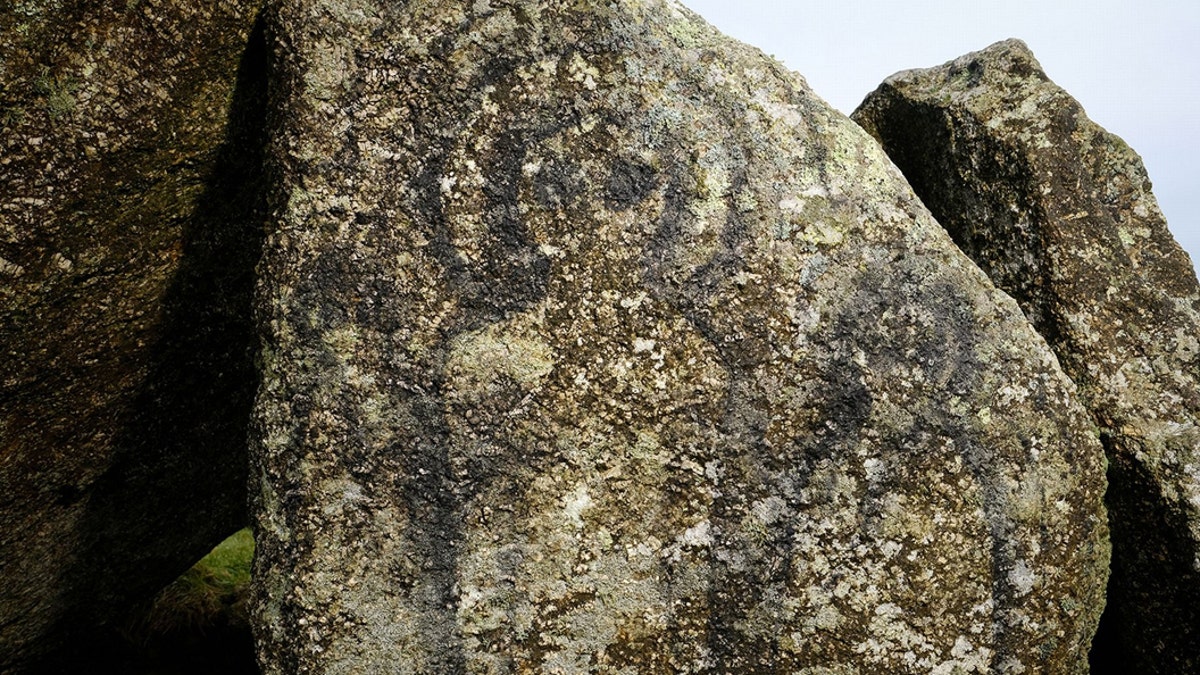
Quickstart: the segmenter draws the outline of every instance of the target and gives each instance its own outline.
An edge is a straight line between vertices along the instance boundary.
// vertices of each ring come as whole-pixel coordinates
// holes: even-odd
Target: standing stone
[[[95,657],[86,641],[110,637],[96,625],[117,622],[130,605],[154,594],[245,521],[245,432],[255,385],[250,304],[261,229],[255,193],[261,150],[256,88],[261,88],[262,50],[238,69],[258,9],[252,0],[125,0],[98,2],[8,2],[0,13],[0,580],[0,673],[16,672],[47,652],[83,661],[87,667],[39,665],[37,672],[92,672]]]
[[[264,341],[253,470],[257,520],[256,617],[260,660],[267,673],[1082,673],[1103,600],[1108,561],[1102,449],[1046,343],[938,227],[873,140],[777,63],[722,36],[679,4],[668,0],[488,1],[287,0],[269,17],[275,43],[274,218],[260,270],[258,306]]]
[[[1124,143],[1089,120],[1077,101],[1051,82],[1025,45],[1014,39],[939,67],[896,74],[868,98],[853,117],[879,139],[942,225],[999,287],[1011,293],[1054,350],[1096,419],[1109,459],[1109,508],[1113,547],[1112,578],[1103,639],[1098,642],[1096,666],[1124,673],[1200,673],[1200,503],[1200,289],[1188,257],[1173,240],[1154,199],[1141,159]]]

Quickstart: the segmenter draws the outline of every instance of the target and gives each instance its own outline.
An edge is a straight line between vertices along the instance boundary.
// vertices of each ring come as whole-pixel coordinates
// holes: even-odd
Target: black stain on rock
[[[619,157],[612,162],[606,188],[605,201],[612,210],[626,210],[643,201],[659,187],[659,180],[654,168],[638,160],[623,157]]]

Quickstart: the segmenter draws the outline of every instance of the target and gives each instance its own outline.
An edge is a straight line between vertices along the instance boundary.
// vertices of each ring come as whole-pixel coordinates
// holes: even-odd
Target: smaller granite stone
[[[956,243],[1004,290],[1011,294],[1051,345],[1090,409],[1109,456],[1109,507],[1113,546],[1112,576],[1102,637],[1097,643],[1096,664],[1123,673],[1200,673],[1200,379],[1200,290],[1189,258],[1170,235],[1140,158],[1121,140],[1089,120],[1080,104],[1050,80],[1024,43],[1011,39],[935,68],[897,73],[867,98],[852,117],[876,137]]]

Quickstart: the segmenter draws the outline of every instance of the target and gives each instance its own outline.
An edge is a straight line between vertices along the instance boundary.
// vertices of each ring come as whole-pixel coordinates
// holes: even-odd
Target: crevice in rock
[[[1160,486],[1148,469],[1128,448],[1122,449],[1119,438],[1103,433],[1101,437],[1109,458],[1109,487],[1106,496],[1113,550],[1112,567],[1106,606],[1090,657],[1092,675],[1163,672],[1173,672],[1171,664],[1200,663],[1200,595],[1192,591],[1200,586],[1194,566],[1197,553],[1194,543],[1183,534],[1189,530],[1183,510],[1163,494]],[[1149,651],[1163,655],[1163,662],[1147,662],[1143,655]],[[1157,645],[1151,651],[1140,644],[1148,636],[1156,636]],[[1159,617],[1159,625],[1146,625],[1146,617]],[[1166,579],[1178,580],[1171,584],[1153,582]],[[1181,615],[1191,620],[1177,620]]]
[[[112,618],[125,608],[140,606],[181,572],[178,561],[197,560],[232,531],[246,525],[247,428],[257,383],[255,337],[251,310],[256,266],[262,246],[265,207],[263,166],[267,54],[261,21],[255,27],[241,59],[225,137],[216,154],[202,194],[184,226],[178,270],[164,298],[161,337],[151,348],[150,374],[144,382],[129,420],[123,421],[112,446],[121,449],[113,465],[92,488],[77,526],[85,545],[78,558],[89,566],[74,578],[69,571],[62,581],[70,606],[88,608],[61,618],[54,633],[66,648],[48,656],[35,672],[72,672],[81,664],[94,673],[97,655],[106,652],[119,631]],[[98,560],[106,561],[107,572],[102,579],[88,574]]]

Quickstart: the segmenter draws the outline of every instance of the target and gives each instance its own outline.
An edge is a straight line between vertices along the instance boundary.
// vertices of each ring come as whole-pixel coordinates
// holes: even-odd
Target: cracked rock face
[[[1102,451],[1073,386],[1017,307],[956,249],[871,138],[773,60],[721,36],[679,4],[663,0],[604,2],[287,0],[269,16],[276,61],[270,155],[278,182],[259,284],[264,378],[256,407],[252,476],[257,527],[256,616],[260,660],[268,673],[672,673],[1083,672],[1109,569]]]
[[[1109,605],[1097,650],[1097,667],[1113,667],[1115,672],[1176,673],[1200,671],[1200,429],[1196,428],[1200,406],[1200,288],[1186,254],[1176,245],[1156,204],[1141,160],[1126,144],[1089,120],[1078,103],[1050,81],[1024,44],[1010,40],[936,68],[898,73],[870,95],[853,117],[880,141],[943,226],[999,287],[1011,293],[1040,332],[1047,338],[1095,419],[1108,454],[1113,558]]]
[[[173,2],[138,0],[103,3],[69,1],[8,3],[0,13],[0,580],[0,673],[17,672],[43,653],[82,656],[84,642],[102,635],[96,625],[119,620],[128,607],[160,589],[245,521],[245,432],[255,385],[250,301],[261,227],[253,190],[261,163],[254,92],[264,71],[261,62],[238,69],[258,8],[251,1]]]

